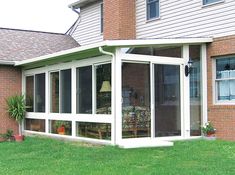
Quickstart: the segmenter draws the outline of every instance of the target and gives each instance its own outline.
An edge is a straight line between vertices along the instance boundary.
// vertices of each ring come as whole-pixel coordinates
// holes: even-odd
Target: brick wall
[[[136,26],[135,5],[135,0],[104,0],[104,40],[109,40],[114,39],[112,40],[119,39],[135,39],[136,37],[136,29],[135,31]]]
[[[14,134],[18,133],[18,124],[12,119],[10,119],[6,111],[7,109],[6,104],[6,100],[9,96],[14,95],[17,93],[21,93],[21,70],[12,66],[6,66],[0,65],[0,133],[5,133],[7,129],[12,129],[14,132]]]
[[[213,88],[215,83],[212,78],[213,78],[213,69],[215,69],[212,64],[215,57],[222,56],[231,55],[235,55],[235,36],[228,36],[226,37],[216,38],[213,43],[209,44],[208,45],[207,49],[208,49],[207,57],[208,59],[207,63],[208,69],[208,101],[208,115],[209,121],[212,121],[215,126],[216,130],[217,128],[216,136],[223,139],[230,140],[235,140],[235,105],[214,105],[213,98]]]

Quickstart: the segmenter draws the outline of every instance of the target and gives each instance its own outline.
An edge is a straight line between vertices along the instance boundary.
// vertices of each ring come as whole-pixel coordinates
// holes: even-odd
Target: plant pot
[[[14,135],[15,141],[18,142],[22,142],[24,140],[24,136],[22,135]]]
[[[65,127],[63,126],[59,127],[57,130],[58,134],[63,135],[65,135]]]

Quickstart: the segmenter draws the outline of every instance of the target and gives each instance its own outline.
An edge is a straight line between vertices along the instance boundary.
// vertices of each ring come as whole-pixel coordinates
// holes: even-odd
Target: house
[[[18,131],[18,126],[15,121],[10,119],[7,113],[6,100],[9,96],[21,93],[22,91],[22,68],[13,66],[16,62],[53,53],[72,48],[77,47],[78,43],[71,37],[67,35],[57,33],[53,33],[34,31],[21,30],[4,28],[0,28],[0,85],[1,83],[0,90],[0,133],[5,133],[7,129],[12,129],[16,134]]]
[[[174,140],[191,139],[201,137],[201,126],[209,120],[213,122],[217,130],[216,136],[223,139],[235,140],[235,108],[234,104],[235,87],[234,83],[235,57],[235,20],[234,16],[235,4],[234,0],[201,0],[189,1],[145,0],[80,0],[69,6],[79,14],[79,19],[68,32],[81,46],[63,51],[20,61],[14,63],[15,67],[22,70],[22,91],[26,96],[26,102],[28,107],[24,128],[26,134],[39,134],[64,138],[78,139],[92,142],[116,145],[123,147],[160,146],[170,146]]]

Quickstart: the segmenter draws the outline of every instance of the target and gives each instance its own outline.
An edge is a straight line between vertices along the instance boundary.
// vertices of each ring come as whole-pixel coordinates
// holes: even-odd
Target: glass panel
[[[182,58],[182,47],[180,46],[166,46],[162,47],[144,47],[126,48],[122,48],[122,50],[121,51],[128,54],[132,54],[149,55],[158,56],[169,57]]]
[[[193,136],[200,136],[201,134],[201,90],[201,69],[200,67],[201,61],[200,57],[201,53],[200,49],[200,45],[196,45],[194,46],[190,46],[189,49],[190,58],[193,60],[192,70],[190,74],[189,73],[190,83],[190,135]]]
[[[222,1],[224,0],[203,0],[203,5],[209,4]]]
[[[96,139],[107,140],[111,140],[111,124],[103,123],[95,123],[81,122],[77,122],[77,136],[82,137],[92,138]]]
[[[91,114],[92,112],[92,66],[89,66],[85,67],[77,68],[77,99],[77,113]]]
[[[70,121],[54,120],[50,120],[50,133],[64,135],[71,135],[72,129],[71,129],[72,127],[71,126],[72,122]]]
[[[99,65],[95,67],[96,69],[96,108],[96,113],[99,114],[111,114],[111,64],[105,64],[103,65]]]
[[[148,0],[147,3],[147,18],[148,20],[154,18],[159,17],[159,0]]]
[[[26,78],[26,108],[27,106],[26,111],[29,112],[33,112],[34,110],[34,76],[29,76],[27,77]]]
[[[63,70],[60,72],[61,76],[60,74],[61,85],[60,83],[61,87],[61,91],[60,95],[61,99],[60,101],[61,105],[61,113],[71,113],[71,69],[66,69],[68,70]]]
[[[39,119],[28,119],[28,118],[25,120],[26,130],[41,132],[45,132],[45,120]]]
[[[231,81],[227,80],[221,80],[223,81],[218,81],[217,84],[218,88],[217,86],[218,92],[218,100],[230,100],[230,89],[229,82]]]
[[[155,65],[154,67],[155,85],[155,135],[156,137],[167,136],[180,136],[181,134],[181,116],[180,93],[180,66],[170,65]]]
[[[50,96],[51,102],[50,106],[51,108],[50,112],[55,113],[59,113],[59,72],[53,72],[51,73],[50,74],[50,83],[51,87],[50,92]]]
[[[43,74],[36,74],[35,77],[35,112],[45,112],[45,73],[41,73]]]
[[[122,97],[123,101],[122,106],[122,138],[146,137],[150,137],[151,133],[151,124],[150,101],[150,68],[149,64],[123,63],[122,70]]]

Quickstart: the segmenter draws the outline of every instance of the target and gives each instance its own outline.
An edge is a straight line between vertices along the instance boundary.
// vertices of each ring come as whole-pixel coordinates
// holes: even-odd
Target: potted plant
[[[22,123],[25,117],[26,108],[25,104],[25,100],[24,95],[13,95],[15,96],[11,96],[6,100],[8,109],[7,110],[11,118],[12,118],[18,122],[19,126],[19,133],[18,135],[14,135],[15,140],[19,142],[22,141],[23,141],[22,128]]]
[[[57,131],[57,133],[61,135],[65,135],[66,129],[67,129],[71,126],[70,125],[68,121],[63,121],[59,120],[55,122],[55,127]]]
[[[211,122],[209,120],[209,122],[205,124],[202,128],[202,131],[205,136],[210,137],[214,135],[216,131],[216,130],[213,126]]]

